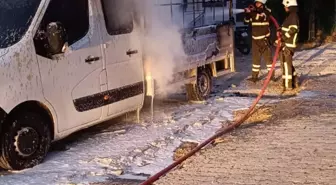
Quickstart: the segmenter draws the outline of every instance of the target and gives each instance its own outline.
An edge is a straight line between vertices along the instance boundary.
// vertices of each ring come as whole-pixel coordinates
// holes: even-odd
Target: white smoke
[[[151,0],[135,0],[135,6],[138,18],[142,17],[143,20],[138,20],[140,23],[141,21],[145,24],[145,28],[146,29],[142,30],[143,42],[143,46],[145,57],[145,71],[147,75],[151,75],[155,80],[157,87],[163,92],[167,92],[166,88],[169,82],[173,80],[173,76],[176,68],[179,67],[177,61],[178,58],[185,58],[181,34],[179,32],[180,27],[175,24],[171,21],[170,6],[161,6],[154,5],[155,1]],[[179,13],[177,9],[174,13]]]

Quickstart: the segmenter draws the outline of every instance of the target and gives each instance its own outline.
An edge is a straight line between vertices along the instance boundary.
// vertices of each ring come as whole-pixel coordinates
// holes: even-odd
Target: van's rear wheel
[[[50,129],[49,125],[47,121],[42,115],[32,112],[21,112],[9,117],[9,121],[6,121],[1,134],[1,146],[0,163],[0,167],[9,170],[21,170],[32,167],[42,162],[46,155],[49,149],[51,140],[51,136]]]
[[[209,96],[212,90],[212,77],[210,73],[210,70],[204,69],[203,69],[199,71],[197,75],[197,80],[196,84],[187,84],[186,87],[187,92],[187,96],[190,101],[202,101],[206,100]]]

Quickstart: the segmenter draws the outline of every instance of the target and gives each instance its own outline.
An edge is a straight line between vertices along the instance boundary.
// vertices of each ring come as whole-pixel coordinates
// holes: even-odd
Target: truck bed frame
[[[212,77],[218,77],[228,73],[235,71],[234,48],[234,25],[232,17],[232,0],[180,0],[184,2],[177,3],[177,0],[157,0],[156,6],[163,8],[168,12],[168,8],[173,22],[176,16],[182,16],[182,20],[176,24],[183,28],[180,31],[183,43],[183,46],[186,57],[175,59],[184,62],[179,62],[181,65],[176,68],[174,78],[170,83],[172,85],[186,85],[188,92],[188,87],[192,86],[193,91],[197,90],[197,80],[201,70],[205,70],[209,72]],[[154,94],[154,89],[147,89],[148,95]],[[190,100],[195,99],[188,95]],[[197,100],[203,100],[200,96]],[[182,14],[180,11],[182,7]]]

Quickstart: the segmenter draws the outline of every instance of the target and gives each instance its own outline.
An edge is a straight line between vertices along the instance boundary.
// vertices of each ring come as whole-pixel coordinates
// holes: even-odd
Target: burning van
[[[234,71],[233,34],[230,10],[233,2],[227,1],[175,0],[162,2],[156,1],[149,6],[144,6],[148,2],[140,4],[138,0],[12,0],[0,2],[0,85],[2,89],[0,96],[0,167],[12,170],[20,170],[32,167],[43,161],[49,149],[50,143],[65,137],[74,132],[102,122],[131,111],[141,111],[145,95],[154,95],[155,81],[168,86],[179,83],[186,85],[189,100],[204,100],[211,92],[212,78],[227,73],[229,68]],[[165,13],[166,21],[158,21],[152,18],[161,18]],[[158,12],[162,14],[148,14],[148,11]]]

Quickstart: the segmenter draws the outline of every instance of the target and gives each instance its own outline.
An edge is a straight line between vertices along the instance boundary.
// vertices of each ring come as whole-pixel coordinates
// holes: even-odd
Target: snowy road
[[[136,124],[132,118],[115,120],[110,122],[84,131],[76,134],[61,143],[66,146],[64,151],[51,151],[44,163],[33,168],[18,172],[2,172],[0,179],[0,185],[60,184],[87,184],[93,182],[102,182],[113,178],[144,179],[163,168],[172,162],[173,151],[184,141],[200,142],[214,133],[225,121],[233,119],[233,111],[246,108],[252,103],[253,97],[235,97],[228,93],[232,91],[244,91],[248,85],[244,80],[249,74],[251,63],[249,57],[241,58],[237,61],[237,73],[233,73],[217,80],[215,84],[216,88],[212,97],[204,104],[187,104],[182,98],[177,101],[163,102],[159,101],[155,107],[155,118],[152,124],[149,113],[145,110],[142,114],[141,124]],[[315,78],[336,73],[336,45],[326,45],[319,48],[300,52],[295,56],[297,69],[303,78]],[[296,98],[308,98],[303,95],[311,95],[302,91],[302,95]],[[231,84],[239,85],[233,88],[227,89]],[[259,88],[260,84],[255,87],[255,91]],[[278,101],[276,98],[271,101]]]
[[[155,185],[221,185],[226,184],[230,185],[253,184],[265,185],[270,184],[274,185],[293,184],[297,185],[318,184],[332,185],[336,184],[336,101],[335,97],[336,93],[335,85],[336,83],[336,75],[322,77],[312,80],[310,80],[305,89],[318,94],[318,97],[293,100],[287,100],[271,106],[272,112],[272,116],[267,122],[252,122],[245,125],[243,129],[238,129],[231,134],[222,138],[224,142],[218,144],[214,147],[204,150],[199,154],[187,160],[181,168],[174,170],[158,181]]]

